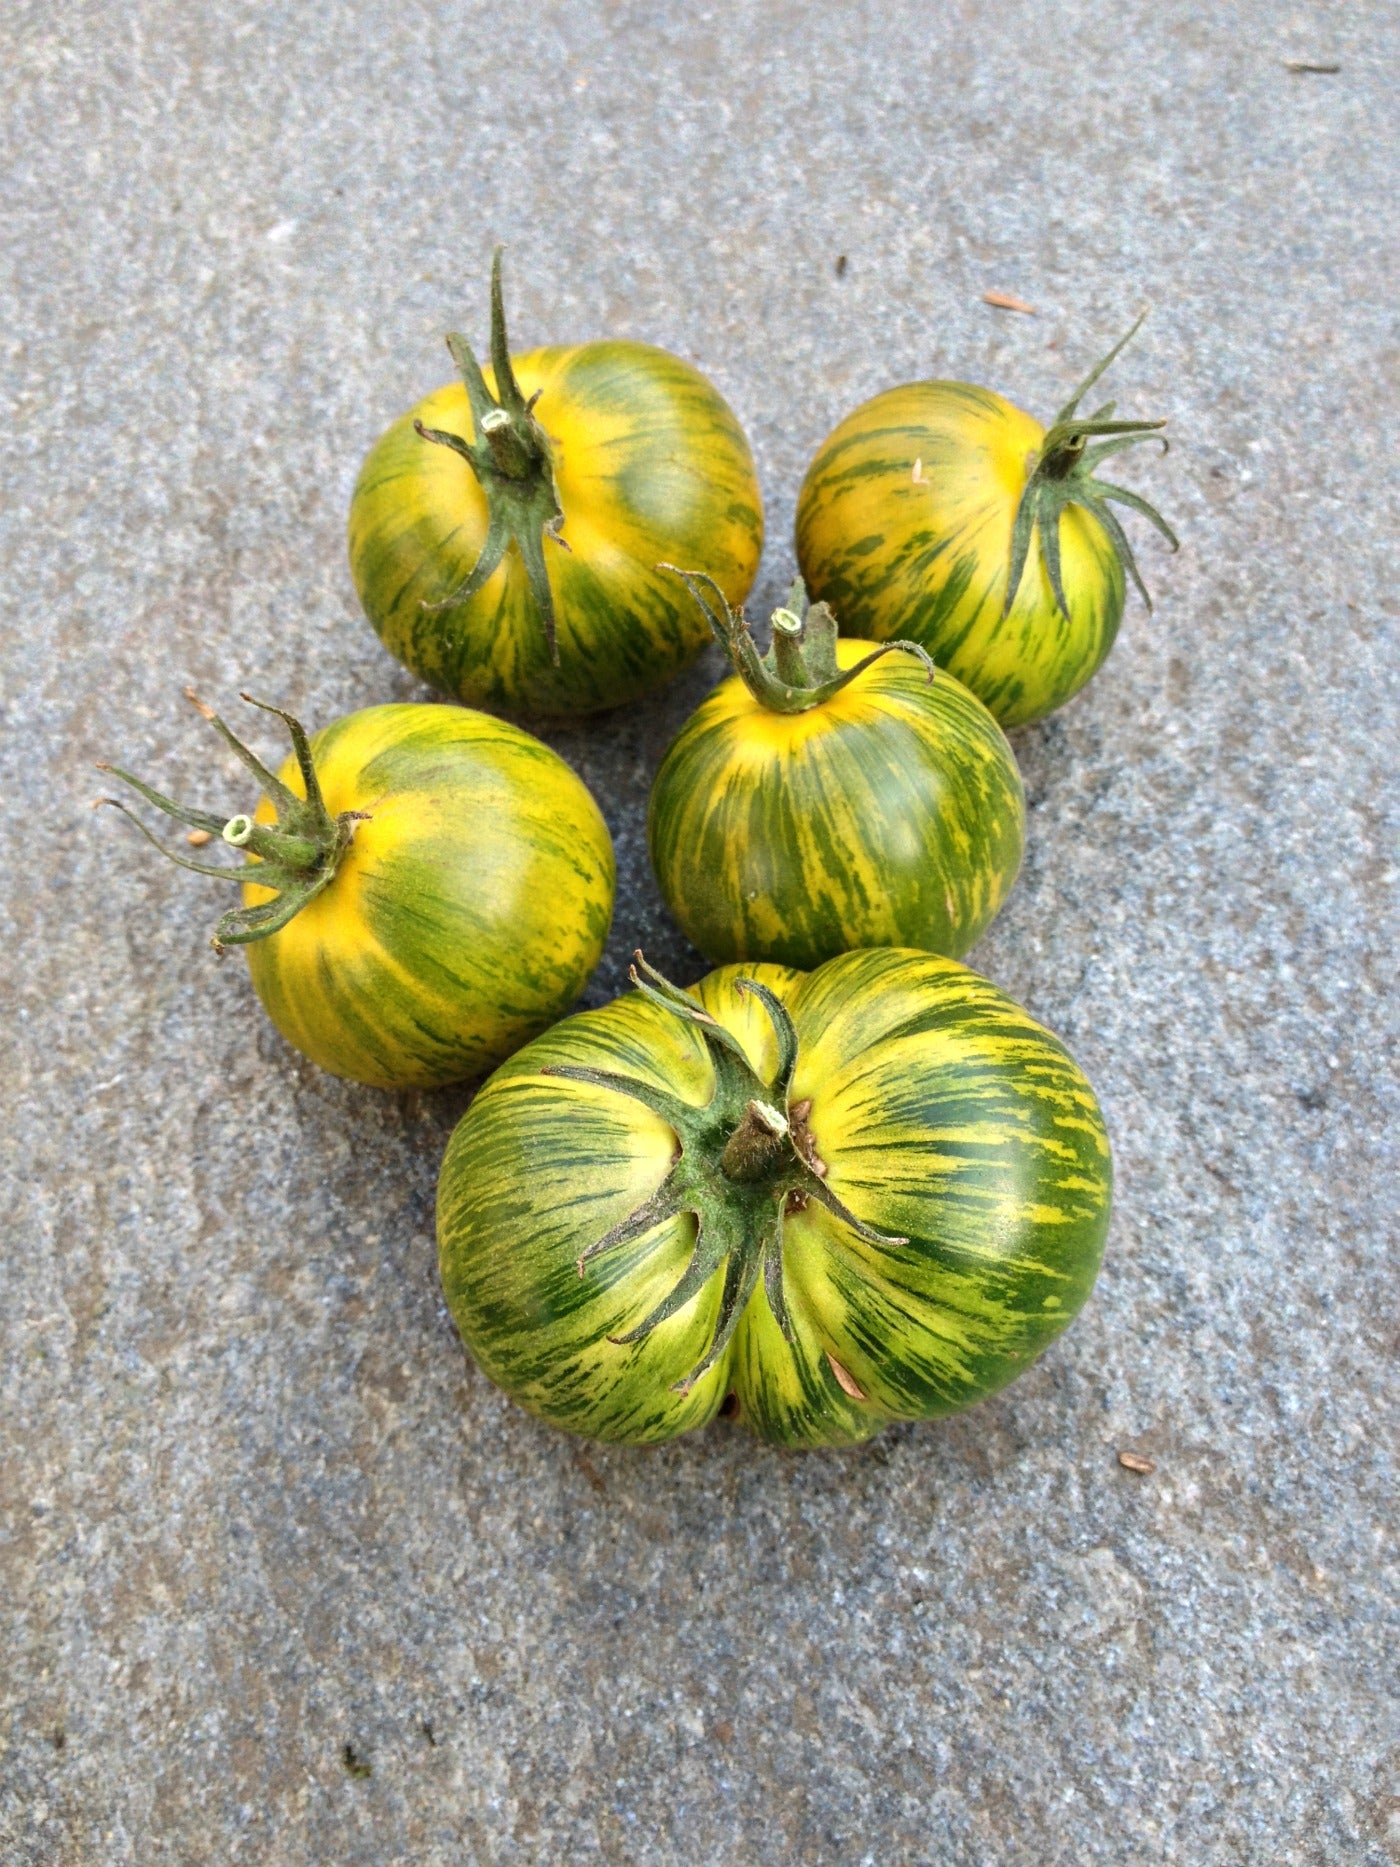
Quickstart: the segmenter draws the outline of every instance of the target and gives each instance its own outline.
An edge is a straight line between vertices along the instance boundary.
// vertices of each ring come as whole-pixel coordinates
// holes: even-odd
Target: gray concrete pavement
[[[1389,7],[979,4],[275,4],[10,2],[0,21],[0,267],[4,1078],[0,1384],[0,1858],[19,1867],[545,1863],[1313,1864],[1400,1859],[1394,1543],[1396,748],[1396,17]],[[445,327],[483,334],[486,266],[504,238],[518,342],[628,332],[690,355],[724,387],[756,445],[772,528],[755,609],[782,594],[800,473],[830,423],[867,393],[915,374],[971,376],[1046,414],[1146,297],[1155,314],[1111,385],[1133,410],[1171,416],[1174,452],[1127,469],[1183,533],[1178,559],[1141,542],[1157,615],[1133,609],[1108,669],[1066,712],[1017,736],[1032,805],[1026,874],[974,961],[1067,1038],[1100,1091],[1118,1149],[1118,1209],[1099,1293],[1073,1331],[1013,1390],[949,1425],[896,1431],[860,1454],[784,1457],[722,1427],[660,1452],[579,1451],[502,1400],[465,1361],[438,1296],[431,1233],[435,1166],[465,1095],[388,1096],[324,1079],[261,1020],[241,963],[209,956],[210,896],[87,811],[94,759],[113,756],[212,801],[243,797],[179,693],[187,681],[225,705],[248,683],[313,720],[417,690],[358,617],[342,542],[357,461],[382,424],[446,374]],[[645,869],[644,798],[660,750],[716,672],[712,663],[633,716],[548,735],[596,789],[618,840],[623,890],[594,1003],[618,989],[638,938],[668,971],[694,970]],[[988,287],[1036,304],[1034,319],[988,310]],[[1156,1459],[1147,1478],[1118,1466],[1124,1445]]]

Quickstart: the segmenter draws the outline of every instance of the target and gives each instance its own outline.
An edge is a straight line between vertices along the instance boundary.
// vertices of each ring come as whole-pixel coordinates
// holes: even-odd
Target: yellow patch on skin
[[[828,733],[835,721],[857,719],[875,704],[862,693],[864,678],[860,677],[822,706],[789,715],[765,708],[736,674],[727,678],[706,702],[716,724],[731,720],[744,722],[744,739],[735,741],[733,756],[738,769],[780,757],[798,756],[809,742]],[[870,658],[874,646],[869,640],[839,639],[836,645],[837,663],[844,670]],[[873,664],[880,669],[892,656]]]

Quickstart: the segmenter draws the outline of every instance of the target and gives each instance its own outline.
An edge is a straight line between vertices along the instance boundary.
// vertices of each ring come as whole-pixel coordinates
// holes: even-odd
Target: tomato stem
[[[121,768],[103,764],[97,768],[121,780],[148,803],[203,837],[214,837],[254,859],[251,865],[228,866],[192,860],[163,844],[122,800],[106,797],[95,801],[119,810],[157,850],[180,867],[202,875],[275,890],[273,901],[229,911],[221,917],[210,942],[219,953],[228,945],[251,943],[278,931],[331,882],[364,812],[345,812],[332,818],[322,795],[306,733],[292,714],[243,694],[245,702],[277,715],[287,725],[306,792],[300,797],[249,750],[213,711],[187,689],[187,697],[258,780],[280,815],[274,823],[262,823],[246,812],[225,818],[183,806]]]
[[[496,247],[492,263],[490,352],[495,383],[494,395],[470,345],[459,333],[449,333],[446,343],[463,379],[477,436],[475,440],[414,422],[422,440],[451,449],[470,466],[487,499],[488,529],[476,565],[459,587],[443,600],[422,605],[429,612],[459,607],[475,595],[496,571],[513,544],[518,553],[545,632],[552,663],[560,665],[556,617],[544,548],[546,537],[565,550],[570,548],[559,532],[565,520],[556,489],[550,441],[533,412],[537,395],[526,400],[516,379],[510,355],[504,309],[501,262],[503,247]]]
[[[530,445],[528,436],[519,433],[505,409],[496,409],[489,412],[481,422],[482,431],[491,450],[496,470],[505,478],[517,481],[525,481],[539,465],[539,455]]]
[[[730,1135],[720,1158],[721,1169],[732,1181],[758,1181],[769,1175],[793,1150],[790,1124],[785,1113],[759,1098],[753,1098],[749,1103],[743,1118]]]
[[[883,655],[899,650],[916,656],[925,666],[929,683],[935,678],[936,667],[924,649],[912,641],[896,640],[881,644],[855,666],[841,670],[836,650],[839,632],[834,614],[825,602],[808,605],[804,583],[799,576],[790,588],[787,605],[772,613],[770,649],[761,656],[742,607],[733,611],[716,581],[707,574],[663,563],[656,567],[682,577],[709,623],[714,635],[755,700],[772,712],[789,713],[808,711],[828,701]]]

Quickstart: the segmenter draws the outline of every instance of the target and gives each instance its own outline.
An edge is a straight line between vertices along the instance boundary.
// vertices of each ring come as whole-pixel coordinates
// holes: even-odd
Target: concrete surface
[[[1378,1863],[1399,1858],[1394,1579],[1395,851],[1396,14],[1384,5],[794,4],[283,4],[9,0],[0,19],[2,468],[5,1203],[0,1440],[0,1859],[10,1864],[867,1863]],[[431,1233],[435,1165],[464,1095],[391,1097],[334,1083],[293,1057],[258,1016],[242,965],[210,957],[211,889],[161,866],[88,802],[104,755],[233,808],[245,793],[179,694],[187,680],[231,709],[246,682],[315,720],[414,689],[357,616],[341,536],[356,463],[381,424],[446,374],[445,327],[482,334],[490,243],[506,238],[518,341],[629,332],[695,357],[725,388],[756,443],[772,524],[757,613],[780,596],[799,474],[830,422],[867,393],[918,373],[972,376],[1045,413],[1147,297],[1156,312],[1111,385],[1133,409],[1172,417],[1174,452],[1129,469],[1184,535],[1175,561],[1138,528],[1157,616],[1133,609],[1109,668],[1065,713],[1017,740],[1034,805],[1026,875],[977,962],[1069,1039],[1101,1093],[1117,1144],[1120,1199],[1099,1294],[1073,1332],[1013,1391],[948,1426],[895,1432],[860,1455],[782,1457],[725,1428],[652,1454],[578,1450],[503,1402],[465,1362],[438,1297]],[[598,791],[618,839],[625,887],[595,1001],[612,993],[638,937],[669,971],[692,969],[651,890],[640,833],[649,772],[715,671],[709,666],[644,713],[550,736]],[[1032,301],[1034,319],[988,310],[988,287]],[[1148,1478],[1118,1466],[1122,1446],[1157,1460]]]

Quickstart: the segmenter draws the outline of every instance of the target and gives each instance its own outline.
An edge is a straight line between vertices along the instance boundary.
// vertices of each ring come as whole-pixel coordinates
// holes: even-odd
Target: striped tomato
[[[570,1007],[599,959],[611,919],[615,872],[609,832],[588,790],[556,754],[521,729],[482,714],[446,705],[379,705],[345,716],[309,740],[298,722],[274,707],[291,732],[295,752],[278,777],[262,765],[209,709],[200,707],[266,791],[254,814],[225,819],[182,807],[124,772],[114,772],[148,801],[194,829],[197,841],[217,837],[253,858],[259,881],[243,881],[243,905],[220,920],[214,945],[244,944],[255,988],[275,1026],[297,1049],[333,1074],[384,1087],[431,1086],[480,1075]],[[166,849],[182,867],[241,881],[250,871],[201,862]]]
[[[736,670],[693,715],[665,755],[651,793],[648,828],[652,861],[661,892],[689,940],[712,961],[763,959],[806,969],[856,946],[910,946],[959,957],[973,945],[1001,906],[1020,869],[1025,805],[1019,772],[1005,736],[981,702],[912,643],[842,642],[826,605],[807,607],[800,580],[773,619],[772,649],[761,658],[744,618],[700,577],[687,578]]]
[[[464,380],[438,390],[389,427],[366,458],[353,496],[349,524],[350,568],[366,614],[391,652],[431,684],[453,697],[514,711],[573,716],[620,705],[671,678],[700,652],[706,628],[681,590],[654,567],[667,557],[707,563],[731,600],[741,602],[753,581],[762,545],[762,509],[751,452],[735,417],[714,386],[690,365],[650,345],[616,339],[510,356],[505,330],[498,250],[492,273],[492,369],[484,374],[463,338],[447,340]]]
[[[949,959],[885,948],[842,955],[809,974],[766,964],[715,970],[687,995],[638,961],[637,992],[558,1024],[499,1068],[476,1098],[451,1139],[439,1183],[438,1226],[443,1289],[466,1343],[487,1375],[543,1420],[596,1439],[657,1442],[704,1423],[724,1407],[769,1439],[796,1447],[859,1442],[887,1423],[952,1413],[1014,1380],[1077,1314],[1096,1278],[1109,1216],[1112,1162],[1094,1092],[1062,1046],[993,985]]]
[[[1049,430],[990,390],[956,382],[920,382],[885,391],[855,410],[824,441],[803,482],[797,510],[797,558],[808,585],[855,633],[882,641],[898,633],[912,638],[973,691],[1007,727],[1037,719],[1060,706],[1087,682],[1110,652],[1122,617],[1126,570],[1151,609],[1127,536],[1110,506],[1115,501],[1147,517],[1176,549],[1176,538],[1160,515],[1139,495],[1097,477],[1104,459],[1153,435],[1164,422],[1113,419],[1113,403],[1080,417],[1078,403],[1139,328],[1142,319],[1082,383]]]

